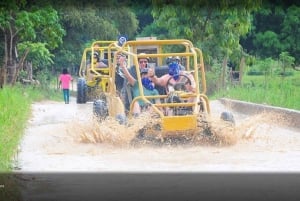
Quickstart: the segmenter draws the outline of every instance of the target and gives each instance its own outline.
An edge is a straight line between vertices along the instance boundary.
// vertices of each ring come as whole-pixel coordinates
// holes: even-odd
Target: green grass
[[[18,183],[15,178],[11,173],[13,169],[13,159],[17,152],[17,148],[20,143],[23,134],[28,120],[31,114],[31,104],[35,101],[40,101],[46,99],[58,100],[62,101],[62,96],[61,91],[51,89],[47,86],[41,86],[36,87],[30,86],[16,86],[12,87],[6,86],[2,89],[0,89],[0,185],[4,185],[4,187],[0,188],[0,200],[20,200],[20,193],[18,189]]]
[[[26,122],[30,113],[30,105],[32,100],[29,93],[21,88],[16,88],[4,87],[4,89],[0,91],[0,97],[1,101],[0,106],[1,110],[0,111],[0,120],[1,124],[0,129],[0,172],[11,170],[11,160],[15,152],[16,148],[19,143],[21,137],[25,126],[25,122]]]
[[[49,89],[44,89],[39,87],[25,86],[27,87],[21,86],[10,87],[6,86],[0,90],[0,155],[0,172],[8,172],[12,170],[12,162],[14,155],[15,155],[27,122],[31,113],[31,103],[34,101],[39,101],[44,99],[48,99],[61,100],[61,94],[56,91]]]
[[[213,98],[227,97],[228,98],[246,101],[262,104],[266,104],[274,106],[282,107],[292,109],[300,110],[300,71],[293,71],[293,75],[284,77],[284,78],[278,75],[266,76],[250,76],[246,75],[243,77],[243,81],[241,85],[229,85],[226,90],[222,90],[215,94]]]

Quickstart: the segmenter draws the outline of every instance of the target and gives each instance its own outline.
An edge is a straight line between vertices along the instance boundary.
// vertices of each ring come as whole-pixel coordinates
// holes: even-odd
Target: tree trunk
[[[32,75],[32,62],[26,62],[26,67],[27,75],[27,79],[31,81],[33,80]]]
[[[4,36],[4,54],[3,63],[0,73],[1,71],[0,76],[0,84],[2,89],[4,87],[2,86],[6,84],[7,70],[8,57],[7,46],[8,45],[7,42],[7,36],[3,30]]]
[[[223,61],[222,68],[222,88],[225,89],[226,87],[226,77],[227,63],[228,60],[226,56]]]
[[[14,83],[15,76],[16,72],[17,65],[15,63],[7,65],[7,83],[13,85]]]
[[[12,83],[13,84],[15,84],[19,75],[20,69],[23,69],[23,66],[25,59],[27,56],[29,52],[29,48],[28,50],[27,48],[24,54],[18,64],[15,70],[14,77]],[[16,54],[17,56],[17,53]]]
[[[6,69],[3,67],[1,67],[0,72],[0,88],[4,88],[3,87],[5,83],[6,73]]]
[[[242,82],[243,75],[243,71],[245,66],[245,56],[242,56],[239,67],[239,84],[243,83]]]
[[[5,78],[4,83],[11,84],[13,85],[15,80],[16,80],[16,71],[18,67],[17,54],[16,49],[17,39],[16,34],[17,30],[14,29],[14,21],[11,21],[7,29],[3,29],[4,41],[4,53],[5,51],[3,69],[2,75],[5,75],[4,80]]]

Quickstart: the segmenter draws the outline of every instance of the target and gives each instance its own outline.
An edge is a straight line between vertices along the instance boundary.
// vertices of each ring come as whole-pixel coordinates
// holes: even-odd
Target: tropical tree
[[[4,46],[4,55],[2,55],[3,63],[1,70],[1,74],[2,82],[5,82],[9,84],[13,84],[17,81],[18,74],[23,67],[24,62],[31,51],[33,47],[39,47],[43,49],[54,50],[62,41],[62,37],[65,33],[59,22],[58,14],[51,6],[39,7],[33,4],[27,4],[27,0],[19,1],[13,0],[9,2],[3,2],[0,11],[0,27],[2,31],[1,36]],[[23,51],[21,55],[19,53],[18,44],[23,43],[21,46]],[[49,53],[47,57],[50,57]],[[49,58],[45,59],[49,61]]]
[[[22,55],[26,55],[26,59],[24,62],[24,64],[20,64],[20,68],[17,68],[17,74],[19,75],[19,71],[23,72],[23,76],[19,76],[21,80],[21,81],[26,82],[31,82],[34,80],[33,77],[34,72],[40,72],[45,70],[49,70],[46,68],[50,66],[53,64],[53,59],[52,59],[54,56],[49,50],[46,46],[48,44],[37,42],[39,43],[26,42],[22,42],[24,43],[19,43],[17,48]]]
[[[225,85],[225,74],[228,61],[233,52],[242,52],[243,50],[240,45],[240,38],[248,33],[251,27],[251,12],[259,7],[261,3],[259,0],[255,1],[228,1],[226,0],[217,2],[213,1],[187,1],[183,2],[174,0],[172,1],[154,0],[154,8],[153,12],[154,22],[158,26],[168,31],[166,37],[171,38],[185,38],[191,40],[196,46],[201,48],[204,54],[206,63],[212,65],[211,61],[218,61],[222,63],[223,71],[223,85]]]
[[[281,62],[282,66],[282,70],[283,70],[281,74],[284,76],[286,75],[286,69],[292,67],[294,65],[295,59],[294,57],[290,56],[291,55],[287,52],[282,52],[281,54],[280,52],[279,58]]]
[[[266,58],[271,57],[274,59],[278,58],[280,53],[285,51],[290,53],[296,59],[295,62],[300,64],[300,42],[299,38],[300,30],[300,5],[296,6],[295,2],[291,1],[286,1],[286,3],[280,1],[276,3],[272,1],[263,1],[262,7],[258,10],[253,13],[253,27],[254,27],[251,31],[246,37],[242,39],[242,44],[247,51],[251,54],[259,56],[262,58]]]
[[[55,53],[56,56],[54,60],[57,66],[75,66],[79,64],[84,49],[93,42],[99,40],[105,41],[106,40],[116,40],[120,34],[126,34],[130,39],[134,38],[138,28],[138,22],[134,13],[127,5],[129,4],[116,1],[88,1],[84,2],[80,1],[68,0],[70,1],[53,1],[53,4],[58,11],[67,34],[64,38],[64,42],[60,48]]]
[[[288,52],[295,58],[297,63],[300,63],[300,41],[299,37],[300,33],[300,6],[295,6],[293,5],[287,9],[286,14],[283,21],[282,30],[280,35],[282,39],[284,48],[283,49]]]

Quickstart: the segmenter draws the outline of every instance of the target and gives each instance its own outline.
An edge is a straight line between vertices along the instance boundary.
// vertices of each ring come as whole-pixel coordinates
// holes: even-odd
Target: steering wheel
[[[190,78],[186,75],[182,74],[183,75],[179,75],[179,79],[178,80],[175,84],[171,83],[171,81],[173,78],[174,77],[170,77],[167,82],[166,86],[166,90],[167,94],[170,92],[170,88],[173,91],[179,91],[188,92],[187,87],[186,89],[186,84],[192,85],[190,84],[192,83]]]

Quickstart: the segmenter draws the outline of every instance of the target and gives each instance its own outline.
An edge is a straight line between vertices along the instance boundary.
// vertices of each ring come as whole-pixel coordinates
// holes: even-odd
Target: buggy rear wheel
[[[87,89],[86,80],[83,78],[79,78],[77,82],[77,102],[78,104],[82,104],[86,103],[87,99]]]

